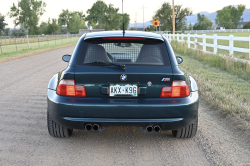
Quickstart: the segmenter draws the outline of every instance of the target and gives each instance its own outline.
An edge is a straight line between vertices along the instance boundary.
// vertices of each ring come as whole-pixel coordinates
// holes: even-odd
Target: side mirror
[[[62,58],[63,61],[68,62],[70,61],[71,57],[71,55],[64,55]]]
[[[180,57],[176,57],[178,64],[181,64],[183,61],[184,60]]]

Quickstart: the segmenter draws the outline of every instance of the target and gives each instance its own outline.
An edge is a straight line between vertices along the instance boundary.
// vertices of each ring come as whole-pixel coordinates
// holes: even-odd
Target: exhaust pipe
[[[92,125],[90,124],[86,124],[85,127],[86,130],[89,131],[92,129]]]
[[[98,124],[94,124],[93,126],[93,130],[96,131],[98,131],[100,127]]]
[[[160,132],[161,130],[160,126],[156,125],[154,127],[154,131],[156,132]]]
[[[153,131],[153,127],[151,126],[147,126],[146,129],[147,132],[152,132]]]

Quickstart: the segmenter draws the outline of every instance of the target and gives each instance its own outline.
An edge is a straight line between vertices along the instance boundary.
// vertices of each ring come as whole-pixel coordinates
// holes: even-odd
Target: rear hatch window
[[[170,66],[170,63],[165,43],[163,41],[150,39],[138,38],[98,38],[94,39],[84,40],[78,59],[77,65],[83,65],[89,63],[95,62],[114,63],[124,64],[127,66],[133,65],[140,66],[151,66],[155,65],[160,66]]]
[[[172,69],[170,65],[169,58],[165,43],[159,40],[147,39],[140,38],[134,39],[127,38],[125,39],[113,39],[97,38],[99,39],[86,40],[81,43],[83,43],[78,58],[77,65],[75,68],[75,84],[85,86],[87,95],[87,97],[100,98],[126,97],[139,98],[159,98],[161,93],[161,88],[164,86],[171,86],[172,80]],[[122,90],[115,91],[120,88]]]

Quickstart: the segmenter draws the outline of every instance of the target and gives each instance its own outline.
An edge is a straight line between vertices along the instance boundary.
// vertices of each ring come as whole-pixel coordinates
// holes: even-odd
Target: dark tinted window
[[[97,41],[99,42],[91,41],[84,41],[80,53],[78,60],[78,65],[82,65],[85,63],[89,63],[97,61],[106,62],[119,63],[129,65],[165,65],[169,66],[170,65],[168,56],[165,43],[163,42],[126,42],[122,41],[122,42],[117,41],[115,42],[110,42],[104,41],[106,42]]]

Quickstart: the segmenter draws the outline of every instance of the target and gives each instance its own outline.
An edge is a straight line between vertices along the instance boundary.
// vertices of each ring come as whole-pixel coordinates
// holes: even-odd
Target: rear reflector
[[[68,80],[65,79],[61,80],[59,84],[57,89],[57,93],[58,95],[67,96],[84,97],[86,97],[86,90],[84,86],[76,85],[75,86],[75,81],[73,80]]]
[[[186,82],[184,81],[173,81],[171,88],[170,86],[168,87],[164,87],[162,88],[160,97],[163,98],[167,98],[182,97],[186,97],[190,95],[190,91],[188,86]]]
[[[106,40],[145,40],[142,38],[133,38],[119,37],[113,37],[111,38],[103,38]]]

